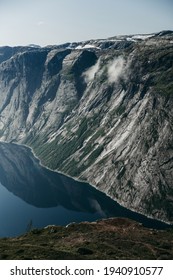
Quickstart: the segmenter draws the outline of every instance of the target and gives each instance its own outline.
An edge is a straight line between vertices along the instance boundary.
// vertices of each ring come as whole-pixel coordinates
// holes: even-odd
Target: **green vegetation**
[[[78,129],[75,133],[69,140],[65,142],[60,142],[61,138],[59,135],[56,139],[49,143],[44,144],[41,138],[41,137],[34,138],[34,140],[33,141],[29,141],[29,143],[33,148],[34,150],[41,160],[43,164],[47,165],[48,167],[52,169],[56,169],[60,167],[63,167],[64,163],[64,161],[70,157],[76,150],[81,148],[85,139],[93,132],[88,128],[88,121],[86,117],[80,121],[80,123]]]
[[[92,135],[95,128],[100,122],[99,118],[96,113],[95,118],[91,117],[89,118],[85,117],[80,119],[79,125],[77,130],[75,133],[71,132],[71,126],[68,122],[67,127],[67,135],[68,141],[62,141],[61,135],[57,136],[52,142],[46,143],[46,139],[47,139],[46,135],[42,136],[40,135],[35,138],[32,134],[27,140],[27,144],[31,146],[34,150],[36,154],[41,160],[43,164],[54,170],[57,169],[61,169],[63,172],[68,173],[72,176],[77,176],[91,164],[93,163],[96,158],[100,155],[103,150],[103,146],[99,146],[95,148],[96,143],[95,142],[99,137],[104,135],[104,129],[100,128],[91,138],[86,145],[84,149],[80,152],[81,154],[78,161],[74,159],[69,159],[71,155],[78,150],[82,148],[85,140]],[[91,152],[92,151],[91,155],[90,155],[85,163],[80,165],[80,161],[87,155]]]
[[[64,79],[72,82],[75,78],[74,72],[71,66],[67,66],[63,69],[62,73],[62,77],[63,75]]]
[[[173,79],[172,81],[173,73],[173,69],[169,70],[171,71],[167,71],[162,73],[155,78],[156,82],[155,80],[156,83],[155,90],[157,94],[158,92],[161,96],[166,98],[167,100],[172,94],[173,96]]]
[[[163,230],[159,231],[145,228],[133,221],[123,218],[114,218],[91,223],[85,222],[77,224],[72,224],[67,227],[57,226],[52,226],[42,229],[34,229],[24,235],[14,238],[0,238],[0,259],[7,260],[26,260],[30,259],[37,260],[57,260],[62,259],[66,260],[73,259],[101,259],[115,260],[122,259],[147,259],[173,259],[173,246],[172,242],[173,236],[173,230]]]
[[[116,114],[120,116],[121,115],[125,112],[126,108],[124,105],[120,105],[116,110]]]
[[[63,172],[67,173],[68,175],[68,173],[73,177],[78,177],[83,170],[85,170],[85,168],[86,168],[84,164],[83,164],[79,166],[78,166],[77,162],[73,159],[64,166],[63,167]]]
[[[97,145],[97,143],[95,143],[97,139],[101,136],[104,136],[105,133],[103,128],[99,128],[101,129],[98,129],[96,133],[94,133],[94,134],[91,138],[87,143],[85,147],[82,152],[81,157],[80,155],[80,160],[81,160],[93,150],[95,145]]]
[[[156,209],[160,209],[166,213],[167,213],[167,216],[170,221],[172,220],[173,207],[172,200],[173,195],[173,191],[172,189],[167,187],[165,183],[161,181],[161,178],[158,183],[158,192],[153,195],[152,195],[150,199],[146,199],[144,202],[148,211],[148,212],[152,213]],[[168,203],[170,197],[170,203]]]
[[[66,173],[69,173],[70,175],[75,177],[80,175],[81,171],[82,172],[93,163],[96,159],[101,153],[103,150],[104,149],[102,145],[101,145],[93,151],[87,159],[85,163],[81,164],[76,161],[73,159],[69,162],[63,167],[63,171]],[[83,155],[80,157],[83,158]]]
[[[97,146],[99,147],[95,149],[88,158],[87,160],[88,162],[87,166],[88,165],[89,166],[94,162],[104,149],[103,145],[99,145],[101,146]]]

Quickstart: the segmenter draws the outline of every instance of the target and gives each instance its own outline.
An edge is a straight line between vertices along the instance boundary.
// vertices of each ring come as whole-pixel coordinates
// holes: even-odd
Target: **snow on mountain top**
[[[83,49],[94,48],[101,49],[95,46],[96,45],[87,44],[85,45],[80,45],[75,48],[76,49]]]
[[[136,39],[139,40],[137,39],[144,40],[145,40],[154,36],[154,34],[150,34],[148,35],[136,35],[132,36],[132,39]]]

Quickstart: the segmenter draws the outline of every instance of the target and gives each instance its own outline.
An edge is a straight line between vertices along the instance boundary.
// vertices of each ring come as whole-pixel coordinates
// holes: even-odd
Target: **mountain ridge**
[[[58,170],[71,176],[89,182],[125,206],[138,212],[172,223],[173,204],[172,139],[172,94],[173,86],[172,79],[173,31],[165,31],[154,34],[143,35],[119,36],[104,40],[93,40],[77,43],[69,43],[59,46],[49,46],[44,48],[22,47],[9,48],[11,47],[0,47],[0,141],[15,142],[30,146],[44,165],[54,170]]]

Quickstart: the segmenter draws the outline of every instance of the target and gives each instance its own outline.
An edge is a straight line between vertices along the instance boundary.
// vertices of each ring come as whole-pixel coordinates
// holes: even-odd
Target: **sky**
[[[90,39],[98,39],[111,37],[116,35],[143,34],[157,32],[164,30],[173,30],[173,0],[0,0],[0,46],[10,45],[9,46],[36,44],[42,46],[89,40]]]

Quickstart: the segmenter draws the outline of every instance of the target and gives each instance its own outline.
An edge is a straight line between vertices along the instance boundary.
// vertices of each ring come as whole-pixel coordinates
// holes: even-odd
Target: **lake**
[[[20,235],[28,231],[32,228],[37,228],[44,227],[48,225],[66,225],[73,222],[92,221],[103,218],[116,217],[126,217],[137,221],[148,227],[159,229],[165,229],[168,225],[153,219],[150,219],[142,215],[129,210],[121,206],[103,193],[86,183],[76,181],[73,179],[58,173],[49,170],[39,164],[39,160],[35,158],[31,150],[24,146],[11,143],[0,143],[0,237],[7,237]]]

